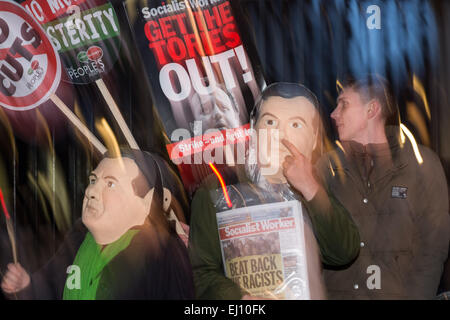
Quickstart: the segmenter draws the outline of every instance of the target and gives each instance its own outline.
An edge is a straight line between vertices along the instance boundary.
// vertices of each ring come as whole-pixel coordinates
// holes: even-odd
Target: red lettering
[[[222,40],[220,36],[220,29],[215,29],[208,32],[211,46],[212,52],[213,50],[212,54],[216,54],[222,52],[226,50],[226,48],[223,44]]]
[[[204,10],[204,16],[209,30],[211,30],[222,26],[222,23],[219,12],[216,6],[212,8],[213,14],[212,16],[209,11],[210,10]]]
[[[188,53],[189,58],[193,58],[197,56],[204,56],[204,53],[202,44],[199,38],[197,39],[195,35],[196,34],[189,34],[184,36],[184,39]]]
[[[183,60],[186,56],[186,49],[184,45],[184,43],[180,38],[176,37],[173,37],[168,40],[167,45],[167,50],[171,58],[175,61]]]
[[[188,21],[186,13],[161,18],[157,21],[150,20],[145,24],[144,31],[147,38],[150,42],[149,46],[161,66],[173,61],[180,61],[185,59],[194,58],[201,56],[217,54],[236,47],[241,44],[240,36],[232,14],[231,5],[228,0],[222,4],[203,11],[191,11]]]
[[[144,31],[147,38],[150,42],[154,42],[160,40],[162,40],[162,36],[158,23],[152,20],[151,20],[147,22],[144,27]]]
[[[199,31],[207,31],[207,27],[202,13],[201,11],[195,11],[193,12],[196,22],[197,22],[196,26],[197,25]]]
[[[185,21],[186,15],[184,13],[177,15],[173,16],[173,19],[176,19],[178,24],[179,29],[181,33],[183,35],[187,33],[186,25]]]
[[[172,37],[176,35],[176,33],[173,29],[173,27],[171,23],[172,18],[173,17],[170,16],[166,17],[159,19],[159,21],[162,31],[164,38],[167,38],[165,39]]]
[[[230,23],[230,24],[225,25],[222,30],[224,37],[229,40],[224,44],[229,48],[234,48],[241,44],[241,41],[239,33],[237,32],[237,28],[235,24],[234,23]]]
[[[158,61],[161,66],[167,64],[167,60],[163,50],[162,46],[166,46],[166,41],[162,40],[161,41],[155,42],[151,42],[149,45],[150,48],[154,50],[153,51],[156,56]]]
[[[231,13],[230,3],[228,1],[218,6],[219,8],[220,15],[222,18],[222,23],[225,24],[226,24],[233,21],[234,19],[233,15]]]

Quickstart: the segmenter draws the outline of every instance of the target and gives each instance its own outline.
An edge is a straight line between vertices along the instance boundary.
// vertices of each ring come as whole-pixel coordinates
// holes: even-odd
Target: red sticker
[[[96,61],[102,58],[103,54],[103,50],[100,47],[96,46],[91,46],[87,51],[87,55],[88,59],[92,61]]]
[[[22,7],[14,2],[1,0],[0,6],[0,106],[17,111],[33,109],[49,99],[50,95],[54,93],[58,87],[61,75],[61,64],[58,54],[38,22]]]
[[[39,66],[38,60],[37,62],[36,60],[31,63],[31,68],[34,70],[36,70]]]

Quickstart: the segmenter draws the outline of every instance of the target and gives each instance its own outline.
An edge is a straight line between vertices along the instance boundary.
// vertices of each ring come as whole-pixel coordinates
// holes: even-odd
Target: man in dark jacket
[[[83,203],[82,222],[77,222],[61,247],[50,261],[40,270],[30,277],[20,264],[10,264],[1,284],[4,293],[27,299],[54,299],[77,300],[108,299],[186,299],[193,298],[192,273],[186,249],[183,243],[171,228],[162,211],[162,191],[161,180],[157,166],[150,154],[138,151],[131,151],[119,157],[105,157],[91,174]]]
[[[338,104],[331,116],[335,122],[341,143],[338,148],[320,159],[318,166],[322,181],[349,211],[358,227],[361,236],[360,253],[356,261],[348,267],[341,270],[326,271],[325,280],[330,299],[430,299],[435,297],[448,251],[450,232],[447,185],[439,158],[430,150],[417,144],[408,130],[402,125],[403,135],[399,125],[390,126],[398,119],[397,108],[385,82],[376,76],[372,76],[367,79],[349,82],[338,97]],[[287,176],[291,183],[301,189],[302,181],[293,169]],[[298,168],[299,164],[293,164],[291,168]]]
[[[290,144],[290,149],[301,149],[309,162],[316,148],[320,151],[320,116],[318,111],[319,105],[313,93],[301,85],[289,83],[274,83],[265,89],[252,114],[252,124],[258,133],[257,147],[249,150],[263,150],[254,165],[247,165],[247,176],[238,183],[225,187],[232,203],[232,209],[260,205],[258,204],[295,200],[301,201],[303,209],[306,256],[311,299],[326,299],[323,284],[321,262],[337,266],[347,264],[355,258],[359,251],[359,233],[348,212],[332,195],[328,195],[325,189],[320,189],[321,198],[316,198],[306,193],[298,193],[290,187],[284,176],[281,161],[291,153],[285,147],[273,140],[271,144],[262,142],[261,132],[267,129],[267,136],[271,137],[278,133],[280,138],[289,139],[285,142]],[[199,189],[195,195],[191,207],[191,219],[189,243],[189,252],[194,272],[194,280],[197,297],[201,299],[259,299],[249,295],[249,292],[225,276],[217,223],[216,213],[229,210],[222,191],[216,182]],[[320,202],[324,196],[328,202]]]

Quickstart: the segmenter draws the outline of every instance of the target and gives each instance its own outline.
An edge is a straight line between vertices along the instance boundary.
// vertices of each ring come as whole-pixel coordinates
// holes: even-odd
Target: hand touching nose
[[[282,142],[290,152],[293,156],[287,156],[283,163],[283,173],[287,180],[296,190],[300,192],[307,201],[309,201],[314,198],[319,188],[319,186],[313,174],[313,167],[310,161],[291,143],[285,139],[283,139]]]

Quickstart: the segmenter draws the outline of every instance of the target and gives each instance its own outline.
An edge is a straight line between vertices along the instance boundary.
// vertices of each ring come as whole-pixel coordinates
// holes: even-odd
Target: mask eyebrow
[[[278,119],[278,117],[269,112],[267,112],[263,113],[260,117],[261,118],[267,115],[271,116],[277,119]]]
[[[299,116],[295,116],[291,118],[288,120],[298,119],[306,126],[307,124],[304,118]]]
[[[118,182],[118,179],[113,176],[105,176],[104,179],[110,179],[115,181]]]

